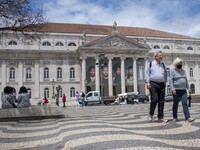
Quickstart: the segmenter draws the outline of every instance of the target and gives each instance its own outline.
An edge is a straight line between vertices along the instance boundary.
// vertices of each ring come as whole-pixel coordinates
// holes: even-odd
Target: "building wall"
[[[31,89],[32,95],[32,99],[38,99],[44,97],[44,89],[48,87],[50,96],[49,99],[52,103],[56,100],[51,98],[53,93],[52,82],[53,78],[56,82],[56,87],[59,83],[63,90],[63,94],[66,94],[67,100],[74,100],[75,98],[70,96],[70,89],[75,87],[75,91],[79,91],[83,88],[81,75],[83,70],[81,68],[81,62],[80,58],[83,53],[78,54],[77,50],[79,46],[81,46],[83,42],[89,42],[96,39],[101,38],[99,35],[95,35],[87,36],[86,41],[83,41],[81,34],[60,34],[52,33],[47,36],[43,36],[40,41],[35,41],[28,45],[18,40],[12,36],[7,36],[3,38],[3,44],[0,45],[0,53],[5,55],[0,55],[0,88],[2,93],[4,87],[7,85],[15,87],[18,92],[21,85],[25,85],[27,87]],[[154,37],[148,38],[144,42],[143,37],[137,37],[141,43],[146,43],[152,48],[148,55],[148,60],[153,60],[153,55],[156,51],[160,50],[164,52],[164,61],[166,62],[167,68],[173,68],[173,60],[177,57],[181,57],[184,61],[184,68],[187,72],[187,74],[190,84],[195,84],[195,93],[198,94],[200,93],[200,79],[199,75],[200,69],[200,41],[176,39],[166,39]],[[11,81],[9,78],[9,70],[11,67],[15,67],[15,80]],[[26,68],[29,67],[32,69],[32,80],[28,81],[26,79]],[[45,67],[49,67],[49,80],[44,81],[43,75],[43,71]],[[57,81],[57,69],[58,67],[62,68],[63,76],[62,81]],[[75,80],[71,81],[70,78],[70,69],[72,66],[75,70]],[[194,77],[190,77],[189,72],[190,68],[193,68]],[[43,42],[47,42],[46,41],[50,42],[52,46],[42,46]],[[17,45],[7,45],[12,40],[17,41]],[[65,46],[54,46],[58,41],[63,43]],[[68,46],[69,42],[74,42],[77,46]],[[154,46],[157,45],[161,48],[159,49],[155,49]],[[194,50],[187,50],[188,47],[192,47]],[[35,63],[39,63],[39,68],[38,70]],[[169,49],[164,49],[165,45],[169,46]],[[37,81],[39,84],[39,90],[37,87]],[[128,57],[130,56],[125,54],[124,57]],[[136,38],[132,37],[133,41]]]

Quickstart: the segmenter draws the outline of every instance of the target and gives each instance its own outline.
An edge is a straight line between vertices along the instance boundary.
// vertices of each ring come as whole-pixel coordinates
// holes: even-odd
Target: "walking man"
[[[157,52],[154,55],[155,60],[152,61],[148,64],[146,72],[146,86],[150,93],[151,100],[150,105],[149,118],[148,116],[149,121],[153,121],[153,117],[155,109],[158,103],[158,115],[157,115],[159,123],[168,122],[164,120],[164,105],[165,99],[164,101],[165,94],[165,90],[167,79],[166,69],[165,65],[162,61],[163,55],[161,51]]]

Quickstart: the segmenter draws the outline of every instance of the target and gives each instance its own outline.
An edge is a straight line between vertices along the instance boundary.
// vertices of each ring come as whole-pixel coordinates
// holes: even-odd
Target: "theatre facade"
[[[200,61],[200,39],[182,35],[144,28],[128,27],[117,27],[115,23],[113,26],[90,25],[78,24],[66,24],[50,23],[42,28],[41,38],[35,41],[30,41],[26,43],[21,41],[10,32],[1,35],[0,56],[0,83],[1,95],[5,86],[13,86],[18,91],[21,85],[27,86],[33,100],[41,99],[45,97],[49,98],[50,102],[55,102],[55,94],[59,95],[60,101],[64,93],[68,100],[75,100],[75,91],[101,91],[102,96],[115,96],[121,93],[136,91],[142,94],[149,94],[145,87],[145,72],[148,62],[154,59],[153,56],[155,52],[162,51],[164,56],[163,61],[165,61],[168,78],[170,69],[173,68],[173,60],[177,57],[184,59],[184,68],[186,71],[191,89],[194,94],[200,93],[199,71]],[[170,89],[168,85],[165,92],[169,93]],[[56,90],[58,86],[61,87],[59,91]]]

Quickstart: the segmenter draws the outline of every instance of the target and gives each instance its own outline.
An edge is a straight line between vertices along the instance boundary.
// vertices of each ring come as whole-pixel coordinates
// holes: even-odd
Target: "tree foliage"
[[[44,12],[43,10],[38,8],[30,3],[35,0],[0,0],[0,31],[2,32],[6,32],[11,31],[16,35],[19,37],[18,34],[21,33],[23,34],[24,39],[30,39],[32,40],[40,37],[38,33],[42,30],[40,30],[43,25],[47,22],[45,18],[44,20]]]

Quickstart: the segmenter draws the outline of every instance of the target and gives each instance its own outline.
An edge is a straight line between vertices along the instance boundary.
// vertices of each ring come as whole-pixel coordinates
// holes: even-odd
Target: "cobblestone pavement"
[[[184,122],[184,117],[182,111],[182,107],[179,103],[179,117],[181,121],[177,123],[172,121],[172,113],[171,111],[172,103],[165,103],[165,119],[169,119],[169,123],[160,123],[154,122],[150,123],[147,119],[149,104],[125,105],[98,106],[78,107],[67,107],[63,109],[69,117],[61,119],[33,120],[14,122],[0,122],[0,150],[5,149],[36,150],[54,150],[58,149],[67,150],[133,150],[135,149],[140,150],[166,150],[175,149],[177,150],[182,149],[189,150],[187,149],[200,150],[200,103],[192,104],[192,107],[190,108],[191,116],[196,118],[195,122],[191,123]]]

